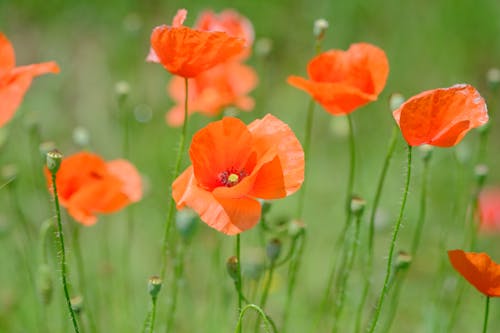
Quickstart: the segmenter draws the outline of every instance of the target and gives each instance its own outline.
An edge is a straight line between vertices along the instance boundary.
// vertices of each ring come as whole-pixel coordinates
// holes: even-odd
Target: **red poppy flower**
[[[237,118],[226,117],[203,128],[194,135],[189,152],[192,163],[174,182],[172,193],[178,209],[188,206],[197,212],[202,220],[210,226],[226,234],[233,235],[251,228],[260,220],[261,205],[257,199],[274,199],[286,197],[299,189],[304,179],[304,155],[301,145],[289,127],[277,118],[268,114],[262,119],[256,120],[247,126]]]
[[[250,21],[235,10],[227,9],[217,14],[209,10],[202,12],[195,25],[195,28],[205,31],[220,31],[225,32],[230,36],[239,38],[245,41],[246,47],[243,53],[238,57],[243,59],[249,56],[254,39],[254,30]]]
[[[460,142],[467,132],[471,129],[485,124],[488,120],[487,108],[484,100],[475,88],[469,85],[459,84],[451,87],[431,90],[423,92],[409,99],[396,110],[393,115],[401,130],[403,136],[410,146],[418,146],[424,144],[442,147],[448,147],[453,146]]]
[[[227,33],[218,31],[211,32],[192,29],[182,25],[188,12],[184,9],[180,9],[175,17],[171,26],[162,25],[155,28],[152,33],[151,38],[151,50],[147,60],[155,62],[160,62],[167,70],[173,74],[188,78],[194,77],[202,72],[211,68],[241,53],[245,47],[245,42],[241,39],[229,36]]]
[[[485,253],[481,253],[465,252],[461,250],[450,250],[448,254],[449,259],[455,270],[457,271],[480,292],[487,296],[494,297],[500,297],[500,265],[496,263]]]
[[[34,77],[40,75],[48,73],[59,73],[59,68],[55,62],[48,62],[17,67],[15,67],[15,52],[10,42],[4,34],[0,33],[0,128],[10,120],[21,103],[24,95],[29,87]]]
[[[365,43],[351,44],[347,51],[337,50],[330,50],[322,53],[311,60],[307,68],[309,80],[295,76],[288,77],[288,83],[307,92],[332,115],[344,115],[352,112],[357,108],[377,99],[378,96],[385,86],[389,70],[388,60],[383,50],[370,44]]]
[[[106,162],[98,155],[86,152],[81,152],[63,159],[56,178],[56,184],[61,205],[67,208],[70,215],[78,222],[87,226],[94,225],[97,221],[96,213],[109,213],[117,211],[131,203],[139,201],[142,197],[142,180],[135,167],[126,160],[120,159]],[[48,182],[49,188],[52,189],[51,174],[46,168],[45,172]]]
[[[485,232],[500,231],[500,188],[487,188],[482,190],[479,196],[479,200],[480,230]]]
[[[249,111],[253,109],[254,105],[254,100],[246,95],[257,86],[257,75],[253,69],[238,62],[232,61],[217,66],[200,74],[194,78],[189,79],[188,92],[188,110],[189,114],[199,112],[210,116],[214,116],[221,112],[225,107],[234,106],[244,111]],[[184,118],[184,103],[185,93],[184,80],[180,77],[174,76],[171,81],[168,88],[169,93],[176,104],[166,115],[167,123],[172,126],[179,126],[183,124]]]

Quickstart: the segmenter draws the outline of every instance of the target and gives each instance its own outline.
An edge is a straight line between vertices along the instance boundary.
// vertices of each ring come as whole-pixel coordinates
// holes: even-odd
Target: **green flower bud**
[[[276,261],[279,256],[281,252],[282,246],[282,244],[280,240],[276,238],[272,238],[268,243],[266,247],[266,252],[267,256],[271,262],[272,262]]]
[[[483,187],[489,172],[489,167],[483,164],[479,164],[474,167],[474,172],[476,179],[476,181],[478,185],[479,188]]]
[[[71,307],[72,309],[77,315],[81,313],[83,309],[83,297],[79,295],[70,299]]]
[[[303,232],[305,231],[306,226],[302,220],[299,220],[295,219],[291,221],[290,222],[288,226],[288,233],[292,238],[297,236]]]
[[[238,260],[236,256],[232,256],[227,259],[226,264],[227,271],[231,278],[235,281],[237,281],[239,277],[238,276]]]
[[[152,298],[156,298],[161,289],[162,285],[162,281],[160,277],[156,276],[151,276],[148,281],[148,292],[151,296]]]
[[[419,149],[422,155],[422,159],[424,162],[428,162],[432,156],[432,153],[434,149],[433,146],[426,144],[422,144],[424,145],[419,146],[418,150]]]
[[[315,20],[313,29],[313,33],[317,40],[322,40],[329,26],[329,24],[327,20],[320,18],[322,19],[319,19]]]
[[[176,226],[181,236],[186,240],[191,238],[195,231],[198,224],[198,215],[192,210],[187,208],[177,212],[176,217]]]
[[[403,95],[399,93],[394,93],[390,95],[389,100],[389,106],[392,111],[394,111],[400,107],[405,101],[405,99]]]
[[[362,215],[365,207],[366,205],[366,201],[360,197],[354,196],[351,199],[350,208],[351,212],[354,216],[358,217]]]
[[[404,270],[408,268],[411,264],[412,260],[412,256],[406,252],[402,251],[400,251],[397,255],[395,259],[394,266],[396,270]]]
[[[46,156],[46,163],[47,167],[52,174],[54,174],[58,171],[63,158],[63,156],[61,152],[56,149],[52,149],[54,150],[49,151]]]

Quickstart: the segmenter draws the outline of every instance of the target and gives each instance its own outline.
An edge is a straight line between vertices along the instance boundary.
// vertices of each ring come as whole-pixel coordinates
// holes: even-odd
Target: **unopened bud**
[[[82,312],[83,308],[83,297],[79,295],[70,299],[71,307],[74,312],[74,313],[79,314]]]
[[[389,106],[392,111],[394,111],[400,107],[405,101],[405,99],[403,95],[399,93],[394,93],[390,95],[389,100]]]
[[[315,20],[313,29],[313,33],[317,40],[321,40],[323,39],[327,29],[328,29],[329,25],[328,21],[322,18],[320,19]]]
[[[500,86],[500,69],[496,68],[492,68],[488,70],[486,76],[488,85],[489,85],[492,90],[497,90]]]
[[[433,146],[426,144],[424,144],[418,147],[422,155],[421,154],[423,162],[428,162],[432,156],[433,148]]]
[[[255,43],[255,51],[257,55],[263,58],[267,57],[270,53],[272,51],[273,43],[272,39],[266,37],[262,37],[262,38],[257,39]]]
[[[352,214],[358,217],[362,215],[363,212],[366,205],[366,201],[360,197],[356,196],[354,196],[351,198],[350,209]]]
[[[52,174],[54,174],[58,171],[62,161],[63,157],[62,153],[56,149],[49,151],[46,156],[46,163],[47,167]]]
[[[198,224],[198,215],[193,210],[189,209],[184,209],[177,212],[176,217],[176,226],[181,236],[185,239],[189,239],[194,233]]]
[[[290,222],[288,226],[288,233],[292,238],[296,237],[300,234],[305,231],[306,226],[302,220],[299,220],[295,219],[291,221]]]
[[[239,279],[238,272],[238,260],[236,256],[232,256],[228,258],[226,262],[226,268],[228,273],[233,280],[236,281]]]
[[[410,265],[412,261],[412,256],[406,252],[402,251],[400,251],[396,256],[394,265],[396,270],[402,270],[407,269]]]
[[[125,81],[118,81],[115,85],[115,92],[119,97],[120,98],[125,98],[130,92],[130,85]]]
[[[274,262],[279,256],[281,252],[282,244],[280,240],[276,238],[272,238],[268,243],[266,247],[266,252],[267,256],[271,262]]]
[[[160,277],[156,276],[151,276],[148,281],[148,292],[152,298],[156,298],[161,289],[162,285],[162,281]]]
[[[43,264],[39,266],[36,279],[36,286],[42,302],[45,306],[46,305],[50,304],[52,298],[53,290],[53,282],[50,268],[47,264]]]
[[[481,187],[484,185],[487,175],[488,177],[489,170],[488,166],[487,166],[483,164],[479,164],[474,167],[474,172],[476,179],[476,181],[479,187]]]
[[[74,128],[73,133],[73,139],[74,143],[81,147],[86,147],[89,145],[90,141],[90,136],[88,131],[85,127],[79,126],[78,126]]]

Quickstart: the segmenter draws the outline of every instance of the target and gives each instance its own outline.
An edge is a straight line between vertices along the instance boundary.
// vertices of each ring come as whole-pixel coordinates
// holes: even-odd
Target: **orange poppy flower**
[[[11,43],[4,34],[0,33],[0,127],[4,126],[13,116],[21,103],[24,95],[28,89],[34,77],[40,75],[48,73],[59,73],[59,68],[55,62],[48,62],[23,66],[15,67],[15,53]]]
[[[78,222],[87,226],[94,225],[97,221],[96,213],[109,213],[117,211],[131,203],[139,201],[142,197],[142,180],[136,168],[126,160],[120,159],[106,162],[96,154],[85,152],[81,152],[63,159],[56,178],[56,184],[61,205],[67,208],[70,215]],[[51,173],[45,169],[48,185],[52,189]]]
[[[242,59],[249,57],[254,38],[254,30],[250,21],[235,10],[227,9],[217,14],[209,10],[202,12],[195,25],[195,28],[205,31],[219,31],[226,32],[228,35],[242,39],[245,41],[246,47],[243,52],[239,57]]]
[[[453,267],[457,271],[480,292],[487,296],[494,297],[500,297],[500,265],[496,263],[485,253],[481,253],[465,252],[461,250],[452,250],[447,253]]]
[[[500,231],[500,188],[495,188],[487,188],[481,191],[478,198],[480,221],[480,230],[487,232]]]
[[[274,199],[286,197],[299,189],[304,179],[304,154],[300,143],[290,128],[280,120],[269,114],[262,119],[256,120],[247,126],[238,118],[226,117],[220,121],[214,122],[199,131],[194,135],[189,152],[192,163],[172,184],[172,194],[179,210],[186,206],[196,211],[202,220],[210,226],[228,235],[234,235],[251,228],[260,220],[261,205],[257,199]]]
[[[442,147],[448,147],[453,146],[460,142],[467,132],[471,129],[485,124],[488,120],[487,108],[484,100],[475,88],[469,85],[459,84],[451,87],[431,90],[423,92],[409,99],[396,110],[393,115],[401,130],[403,136],[410,146],[418,146],[424,144]]]
[[[210,69],[191,79],[188,86],[188,113],[200,112],[209,116],[214,116],[221,112],[225,107],[234,106],[244,111],[249,111],[253,109],[254,105],[254,100],[250,97],[246,95],[255,88],[258,80],[255,71],[250,67],[234,61],[230,61]],[[184,120],[184,103],[185,93],[184,80],[180,77],[174,75],[168,87],[168,92],[176,104],[166,115],[166,121],[171,126],[179,126],[183,124]]]
[[[351,113],[357,108],[377,99],[385,85],[389,71],[388,61],[384,51],[373,45],[366,43],[351,44],[347,51],[337,50],[331,50],[321,53],[310,61],[307,68],[309,80],[296,76],[288,76],[288,83],[307,92],[332,115],[343,115]]]
[[[171,26],[162,25],[155,28],[152,33],[151,38],[151,50],[147,60],[155,62],[160,62],[167,70],[173,74],[188,78],[194,77],[207,70],[241,53],[245,47],[245,43],[242,39],[229,36],[226,32],[214,31],[209,32],[189,28],[182,25],[188,12],[184,9],[180,9],[175,17]]]

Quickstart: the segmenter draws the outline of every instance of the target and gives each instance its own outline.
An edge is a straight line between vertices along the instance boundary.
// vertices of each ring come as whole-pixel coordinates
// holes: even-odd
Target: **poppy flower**
[[[220,113],[225,107],[234,106],[243,111],[249,111],[253,109],[254,105],[254,100],[250,97],[246,95],[255,88],[258,80],[255,71],[250,67],[234,61],[230,61],[212,68],[189,80],[188,89],[188,113],[199,112],[210,116],[214,116]],[[166,115],[166,121],[171,126],[179,126],[183,124],[184,118],[184,105],[185,93],[184,80],[180,77],[174,75],[168,87],[168,92],[176,104]]]
[[[351,44],[347,51],[337,50],[329,50],[318,55],[309,62],[307,69],[309,79],[296,76],[289,76],[287,80],[289,84],[307,92],[328,112],[334,115],[345,115],[370,102],[375,101],[385,85],[389,71],[388,61],[384,51],[373,45],[366,43]]]
[[[240,38],[245,41],[246,47],[240,56],[238,57],[242,59],[247,58],[250,54],[251,47],[254,41],[254,30],[252,24],[249,19],[240,14],[236,11],[231,9],[226,9],[217,14],[210,10],[203,11],[200,15],[195,24],[195,28],[205,31],[220,31],[225,32],[229,35],[235,37]]]
[[[452,250],[447,253],[453,268],[458,272],[479,291],[485,295],[491,297],[500,297],[500,264],[495,263],[486,253],[481,253],[465,252],[461,250]]]
[[[107,162],[96,154],[85,152],[80,152],[62,160],[60,168],[57,173],[56,182],[60,202],[62,206],[67,208],[70,215],[78,222],[87,226],[94,225],[97,221],[96,214],[116,212],[131,203],[139,201],[142,197],[142,180],[136,168],[126,160],[120,159]],[[52,190],[52,182],[50,172],[45,169],[48,185]]]
[[[500,231],[500,188],[495,188],[487,188],[481,191],[478,199],[480,223],[480,230],[487,232],[496,231]]]
[[[226,32],[214,31],[203,31],[186,27],[182,25],[188,12],[184,9],[180,9],[174,19],[171,27],[164,25],[156,27],[153,31],[151,37],[151,51],[147,58],[148,61],[159,62],[171,73],[186,78],[194,77],[202,72],[211,68],[241,53],[245,48],[245,43],[242,39],[230,36]]]
[[[201,220],[217,230],[229,235],[234,235],[251,228],[259,221],[261,213],[261,205],[257,199],[276,199],[286,197],[299,189],[304,179],[304,154],[300,143],[290,128],[280,120],[269,114],[262,119],[256,120],[247,126],[237,118],[227,117],[208,125],[196,133],[193,137],[189,152],[192,164],[172,184],[172,195],[179,209],[188,206],[200,215]]]
[[[451,87],[431,90],[423,92],[409,99],[392,113],[400,128],[403,136],[410,146],[418,146],[424,144],[442,147],[448,147],[453,146],[460,142],[467,132],[471,129],[485,124],[488,120],[487,108],[484,100],[473,86],[463,84],[459,84]]]
[[[59,73],[59,68],[55,62],[48,62],[23,66],[15,67],[15,53],[12,45],[5,35],[0,32],[0,127],[4,126],[13,116],[15,112],[20,105],[24,95],[28,89],[34,77],[48,73]]]

